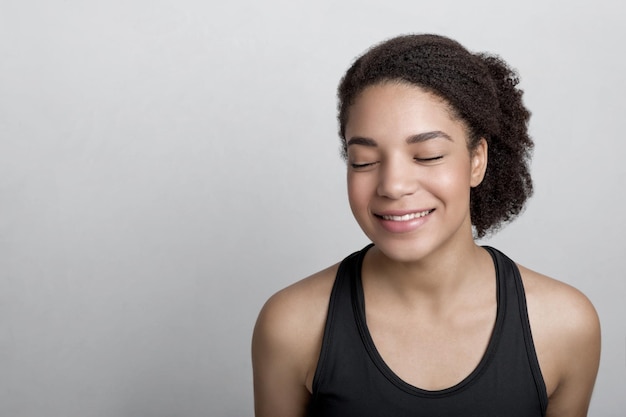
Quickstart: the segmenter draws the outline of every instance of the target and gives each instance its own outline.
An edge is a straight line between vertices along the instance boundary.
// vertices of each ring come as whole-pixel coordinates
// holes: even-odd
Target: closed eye
[[[417,162],[432,162],[440,160],[443,158],[443,154],[439,156],[432,157],[426,158],[419,158],[415,157],[414,160]]]
[[[372,162],[370,163],[350,163],[350,166],[354,169],[358,170],[359,169],[365,169],[369,167],[371,167],[376,164],[376,162]]]

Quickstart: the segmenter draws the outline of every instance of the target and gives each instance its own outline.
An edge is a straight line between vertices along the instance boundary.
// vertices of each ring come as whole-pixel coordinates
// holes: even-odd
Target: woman
[[[339,125],[347,165],[348,197],[353,214],[372,244],[334,265],[274,294],[262,309],[255,328],[252,350],[256,417],[337,416],[447,416],[479,417],[586,416],[599,363],[600,331],[597,315],[588,299],[572,287],[518,265],[494,248],[477,246],[474,239],[494,231],[519,213],[533,190],[528,165],[533,144],[527,133],[528,111],[524,108],[514,72],[498,57],[470,53],[457,42],[437,35],[411,35],[394,38],[370,49],[351,66],[339,85]]]

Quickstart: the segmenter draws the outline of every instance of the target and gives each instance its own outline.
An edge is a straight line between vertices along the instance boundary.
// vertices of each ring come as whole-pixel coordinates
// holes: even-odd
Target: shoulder
[[[316,324],[324,326],[330,295],[338,267],[338,263],[297,282],[279,291],[269,298],[260,311],[255,328],[254,336],[261,336],[269,338],[278,343],[289,345],[298,344],[304,334]]]
[[[588,298],[574,287],[521,266],[519,267],[525,290],[530,324],[536,351],[550,400],[548,416],[567,415],[584,416],[586,412],[598,369],[600,352],[600,324],[596,310]],[[563,409],[563,412],[554,411]]]
[[[261,310],[256,323],[252,340],[252,362],[253,368],[256,416],[288,416],[302,415],[311,390],[310,384],[316,367],[321,345],[329,301],[338,266],[338,263],[283,289],[270,297]]]
[[[541,330],[550,330],[549,334],[556,339],[565,338],[566,341],[576,341],[572,339],[596,336],[599,331],[599,323],[598,316],[594,307],[590,301],[582,292],[570,285],[531,270],[519,265],[527,300],[529,317],[537,330],[538,335],[545,336]]]
[[[534,271],[522,266],[518,266],[522,277],[527,299],[534,312],[542,315],[545,320],[551,317],[557,318],[566,331],[568,329],[573,330],[578,329],[580,324],[586,324],[588,325],[597,324],[597,315],[595,309],[590,301],[582,292],[570,285]]]

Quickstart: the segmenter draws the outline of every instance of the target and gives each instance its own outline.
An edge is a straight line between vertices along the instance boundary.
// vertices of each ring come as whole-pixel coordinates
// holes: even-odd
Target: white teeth
[[[430,210],[426,210],[421,212],[415,213],[406,214],[401,216],[385,215],[380,216],[385,220],[398,221],[406,221],[421,217],[423,217],[427,215],[432,211]]]

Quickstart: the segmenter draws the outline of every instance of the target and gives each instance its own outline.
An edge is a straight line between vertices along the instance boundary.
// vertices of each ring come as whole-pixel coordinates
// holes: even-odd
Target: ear
[[[471,174],[470,183],[471,187],[476,187],[481,183],[484,178],[487,166],[488,160],[488,146],[487,141],[482,137],[479,142],[475,148],[471,152]]]

